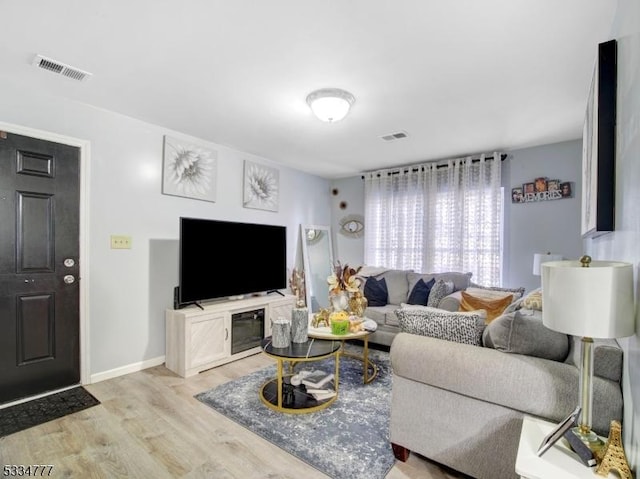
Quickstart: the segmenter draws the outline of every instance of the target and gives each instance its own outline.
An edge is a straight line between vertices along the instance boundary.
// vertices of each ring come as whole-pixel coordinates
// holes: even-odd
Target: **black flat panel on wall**
[[[24,365],[38,361],[54,358],[55,344],[54,326],[55,322],[55,293],[46,293],[35,295],[21,295],[17,297],[17,326],[16,330],[17,336],[17,365]]]
[[[54,219],[53,210],[53,195],[18,191],[16,205],[17,228],[16,233],[17,273],[48,272],[54,272],[54,245],[53,224]]]
[[[19,174],[39,176],[52,178],[55,176],[54,171],[55,164],[53,156],[49,155],[19,150],[17,153],[17,158],[16,173]]]

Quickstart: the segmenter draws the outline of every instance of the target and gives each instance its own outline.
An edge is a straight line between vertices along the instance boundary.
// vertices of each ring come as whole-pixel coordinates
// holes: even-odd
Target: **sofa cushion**
[[[430,292],[427,303],[427,306],[435,308],[439,307],[439,304],[442,299],[453,292],[454,284],[446,281],[439,278],[435,283]]]
[[[431,279],[430,281],[426,282],[421,278],[413,287],[406,302],[409,304],[426,306],[429,295],[431,290],[435,283],[435,279]]]
[[[372,319],[380,325],[386,325],[393,326],[397,327],[399,323],[397,317],[395,313],[399,305],[396,305],[389,304],[384,306],[378,307],[370,307],[366,309],[365,317]]]
[[[369,306],[385,306],[388,302],[388,291],[385,278],[377,279],[373,277],[368,277],[364,286],[364,296],[367,298]]]
[[[464,273],[455,272],[433,273],[417,273],[409,272],[407,275],[409,291],[411,291],[415,284],[422,278],[426,283],[432,279],[445,281],[453,283],[453,288],[450,292],[467,289],[471,284],[470,280],[472,276],[472,272]]]
[[[512,295],[509,295],[503,298],[493,299],[488,299],[474,296],[463,291],[461,293],[461,301],[459,311],[464,312],[480,310],[486,311],[486,318],[487,324],[489,323],[502,314],[506,308],[512,301]]]
[[[593,349],[594,369],[594,375],[603,378],[618,382],[621,382],[623,363],[623,351],[615,339],[594,339]],[[569,353],[564,363],[572,364],[580,369],[581,341],[581,337],[569,336]]]
[[[490,322],[483,332],[483,343],[485,347],[489,347],[507,353],[520,354],[558,361],[565,361],[569,351],[569,339],[567,335],[547,328],[542,324],[541,312],[535,311],[526,314],[520,310],[501,316]]]
[[[435,308],[403,304],[401,308],[396,311],[401,331],[445,340],[474,345],[480,345],[486,316],[480,311],[465,313],[445,311]]]
[[[409,284],[406,276],[411,272],[403,270],[389,270],[380,275],[376,276],[378,278],[385,278],[388,289],[388,303],[398,305],[402,302],[406,302],[409,292]]]

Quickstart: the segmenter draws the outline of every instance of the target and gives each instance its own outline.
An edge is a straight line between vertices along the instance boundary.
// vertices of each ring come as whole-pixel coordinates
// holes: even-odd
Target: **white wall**
[[[623,433],[626,453],[629,460],[637,470],[640,466],[640,326],[639,315],[640,283],[638,279],[640,270],[640,4],[637,0],[619,0],[611,37],[618,40],[617,132],[616,151],[616,197],[615,232],[585,242],[586,251],[596,260],[618,260],[633,263],[636,297],[636,335],[626,339],[619,340],[625,352],[623,377],[624,409]]]
[[[335,259],[355,267],[364,264],[364,246],[363,237],[357,238],[346,236],[340,233],[341,226],[340,221],[344,218],[354,214],[358,214],[364,216],[364,180],[357,176],[332,181],[331,190],[337,190],[337,194],[331,196],[331,206],[333,242]],[[339,208],[342,202],[346,203],[346,209]]]
[[[287,226],[288,267],[292,268],[298,253],[299,223],[330,224],[329,184],[327,180],[274,164],[264,159],[223,146],[210,144],[218,153],[217,202],[213,203],[170,196],[161,194],[162,145],[164,134],[180,135],[162,127],[38,92],[26,91],[7,80],[0,99],[0,121],[91,141],[91,153],[90,168],[88,207],[89,233],[89,297],[88,320],[90,331],[90,369],[92,376],[129,365],[162,357],[165,350],[164,316],[161,309],[172,304],[172,296],[165,297],[167,286],[176,282],[169,277],[173,267],[177,273],[177,240],[179,232],[178,217],[187,216],[283,225]],[[242,208],[243,163],[245,159],[270,164],[280,169],[280,204],[278,213]],[[110,250],[109,239],[113,233],[133,236],[132,250]],[[175,261],[166,255],[176,254]],[[163,259],[166,263],[156,264]]]

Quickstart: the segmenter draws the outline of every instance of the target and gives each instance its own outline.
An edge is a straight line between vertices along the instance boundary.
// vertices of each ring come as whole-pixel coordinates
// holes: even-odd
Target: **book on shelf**
[[[307,393],[314,397],[317,400],[323,400],[331,398],[337,395],[337,392],[333,390],[327,389],[307,389]]]
[[[334,379],[334,373],[327,374],[323,372],[319,372],[321,373],[306,376],[302,379],[302,383],[308,388],[320,389],[325,385]]]

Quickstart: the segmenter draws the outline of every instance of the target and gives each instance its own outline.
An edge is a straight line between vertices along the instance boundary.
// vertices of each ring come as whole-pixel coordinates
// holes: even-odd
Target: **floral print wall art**
[[[272,211],[278,211],[279,197],[279,170],[275,168],[245,160],[244,167],[244,184],[243,207],[250,208]]]
[[[163,173],[162,193],[171,195],[216,202],[217,163],[217,151],[206,147],[165,135],[164,140]]]

